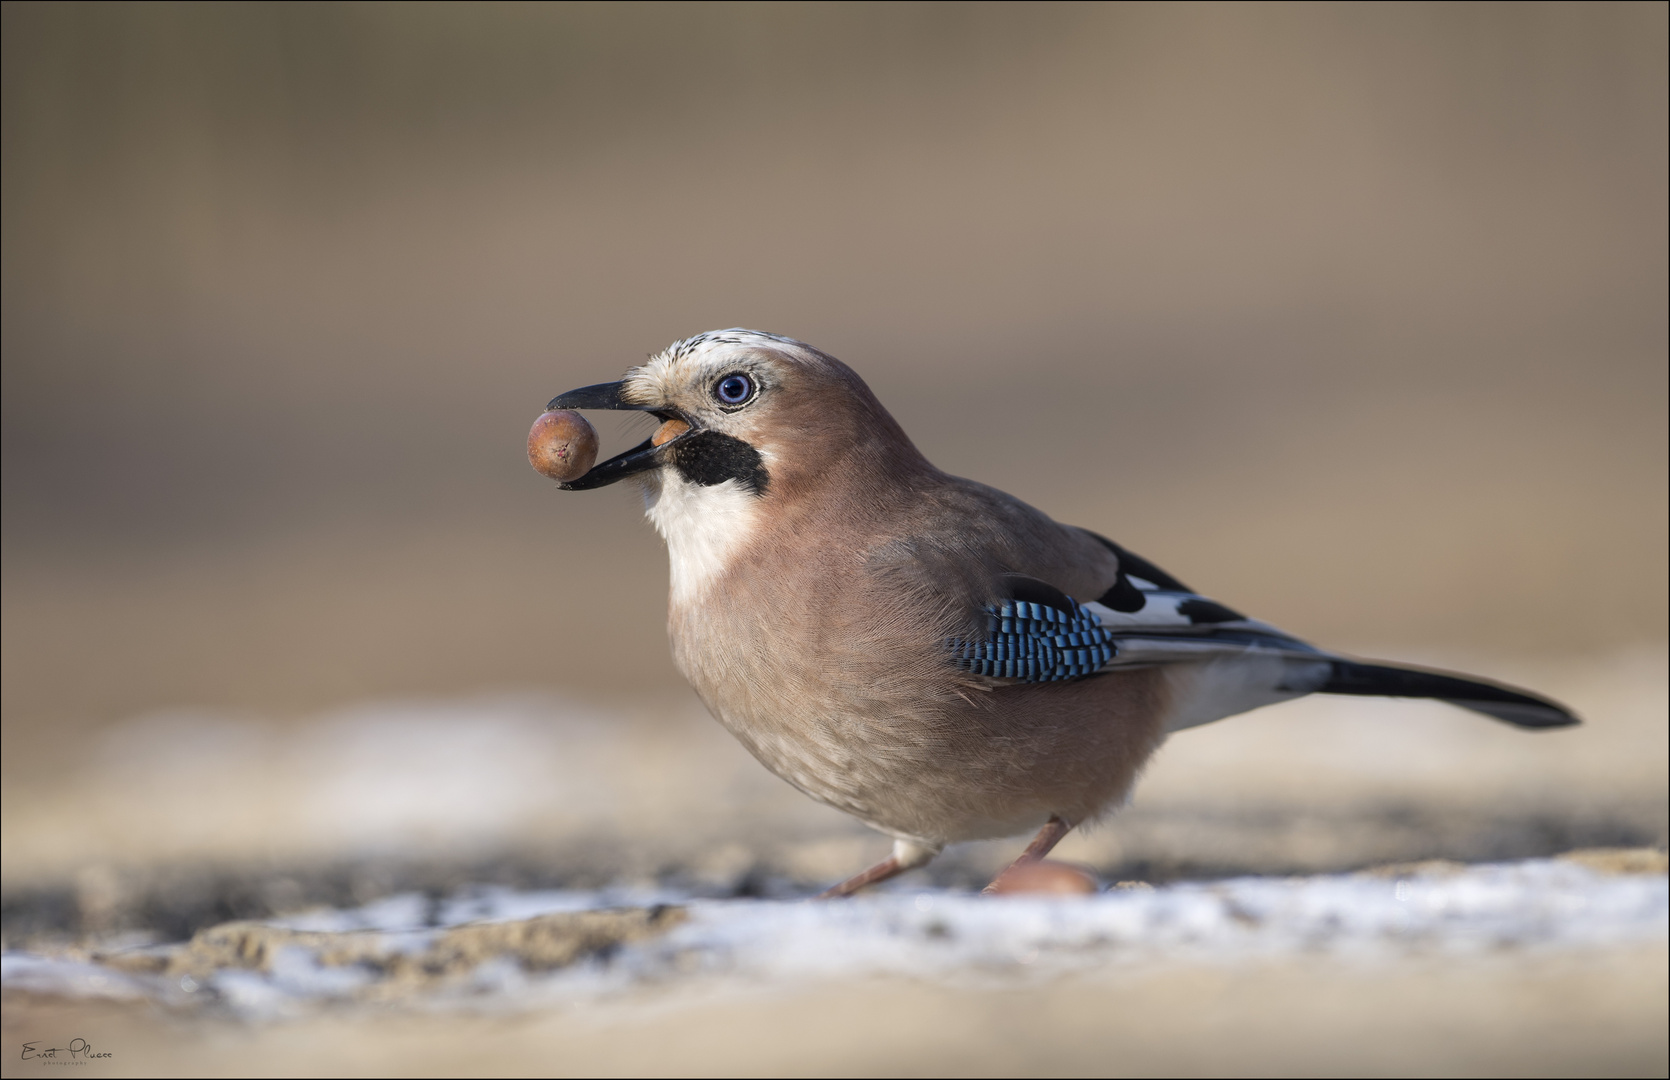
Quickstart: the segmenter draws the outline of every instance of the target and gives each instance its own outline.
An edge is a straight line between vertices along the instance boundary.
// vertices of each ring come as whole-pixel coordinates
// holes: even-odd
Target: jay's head
[[[927,464],[859,376],[841,362],[799,341],[757,331],[733,329],[700,334],[676,343],[626,373],[622,381],[579,388],[552,399],[548,408],[636,410],[651,413],[664,422],[652,439],[600,464],[565,486],[574,489],[600,487],[632,475],[661,480],[670,471],[687,483],[711,487],[732,482],[756,497],[793,497],[836,475],[858,480],[878,470],[894,478]]]

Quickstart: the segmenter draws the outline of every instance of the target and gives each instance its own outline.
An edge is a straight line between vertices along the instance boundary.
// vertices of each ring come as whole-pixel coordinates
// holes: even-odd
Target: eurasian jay
[[[642,410],[665,422],[657,435],[562,486],[583,491],[631,477],[642,487],[648,517],[666,541],[671,567],[668,625],[674,662],[715,717],[765,766],[809,796],[850,814],[895,839],[891,857],[825,892],[840,897],[928,862],[949,843],[1041,830],[1011,871],[1041,859],[1070,829],[1121,804],[1144,763],[1169,733],[1310,693],[1435,698],[1525,728],[1555,728],[1579,722],[1565,707],[1530,693],[1459,675],[1353,660],[1315,647],[1200,595],[1147,560],[1088,530],[1062,525],[1010,495],[930,465],[858,375],[843,363],[797,340],[733,328],[679,341],[615,381],[557,396],[548,408]]]

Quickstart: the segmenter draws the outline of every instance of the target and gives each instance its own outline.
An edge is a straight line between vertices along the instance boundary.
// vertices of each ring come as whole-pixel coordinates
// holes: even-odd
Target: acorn
[[[658,447],[689,430],[691,425],[681,419],[671,419],[663,423],[652,436],[651,441],[652,445]]]
[[[578,413],[570,410],[552,410],[541,414],[534,423],[528,437],[527,450],[530,463],[537,472],[559,482],[571,482],[589,471],[595,462],[599,445],[598,435],[591,423]]]

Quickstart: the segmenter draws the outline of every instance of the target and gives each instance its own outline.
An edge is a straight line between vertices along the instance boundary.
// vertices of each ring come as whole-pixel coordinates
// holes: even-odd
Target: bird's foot
[[[1007,868],[982,890],[983,894],[996,894],[1020,891],[1040,891],[1036,889],[1021,889],[1016,887],[1022,880],[1034,878],[1041,872],[1037,869],[1044,861],[1046,856],[1067,834],[1073,827],[1073,823],[1059,816],[1052,816],[1022,854]],[[1049,864],[1069,869],[1064,864]]]
[[[982,891],[986,895],[1089,895],[1100,891],[1100,884],[1088,870],[1069,863],[1046,859],[1014,865],[1007,869]]]

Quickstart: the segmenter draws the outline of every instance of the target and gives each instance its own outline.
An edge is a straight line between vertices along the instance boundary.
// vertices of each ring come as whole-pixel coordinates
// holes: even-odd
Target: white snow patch
[[[946,981],[1031,981],[1155,962],[1246,963],[1307,954],[1372,965],[1412,954],[1478,955],[1513,950],[1582,950],[1664,943],[1670,936],[1670,884],[1664,875],[1604,875],[1562,860],[1535,860],[1397,877],[1367,874],[1287,878],[1247,878],[1113,891],[1086,898],[989,898],[943,891],[885,892],[841,902],[688,900],[689,920],[665,935],[550,974],[526,972],[508,957],[481,964],[467,982],[436,994],[436,1003],[508,1008],[587,1000],[648,985],[676,985],[707,976],[753,985],[892,975]],[[680,899],[665,890],[523,893],[487,888],[434,906],[416,896],[393,897],[359,909],[319,912],[274,923],[294,930],[385,932],[389,952],[421,952],[446,926]],[[210,997],[247,1018],[278,1017],[333,1001],[351,1000],[378,978],[368,966],[330,967],[305,947],[280,948],[266,971],[225,970],[208,977]],[[119,974],[86,962],[13,953],[4,957],[4,986],[78,996],[146,994],[178,1001],[183,985]]]

